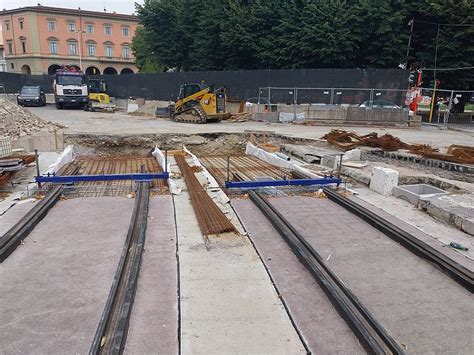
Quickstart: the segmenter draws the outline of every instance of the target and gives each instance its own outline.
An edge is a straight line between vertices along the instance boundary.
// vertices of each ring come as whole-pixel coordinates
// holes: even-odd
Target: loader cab
[[[89,79],[88,82],[89,93],[107,93],[107,85],[105,80],[101,79]]]
[[[178,99],[179,100],[183,99],[192,95],[200,91],[209,87],[209,86],[205,84],[200,84],[195,83],[191,84],[181,84]]]

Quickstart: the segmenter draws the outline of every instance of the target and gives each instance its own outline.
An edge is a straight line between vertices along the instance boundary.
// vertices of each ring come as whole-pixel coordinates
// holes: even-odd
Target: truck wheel
[[[63,108],[62,104],[60,103],[56,103],[56,108],[60,110]]]

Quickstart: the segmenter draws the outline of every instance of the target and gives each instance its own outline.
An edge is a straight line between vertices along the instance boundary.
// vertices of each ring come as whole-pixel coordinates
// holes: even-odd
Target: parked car
[[[372,102],[370,101],[365,101],[360,104],[359,107],[363,107],[370,108],[368,107],[382,108],[401,109],[401,107],[392,102],[385,100],[373,100]]]
[[[20,93],[17,98],[18,105],[25,106],[29,105],[42,106],[46,106],[46,99],[44,91],[40,86],[22,86]]]

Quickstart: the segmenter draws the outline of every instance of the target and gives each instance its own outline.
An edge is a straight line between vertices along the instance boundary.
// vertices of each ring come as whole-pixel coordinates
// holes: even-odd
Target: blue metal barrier
[[[143,173],[121,174],[90,175],[67,175],[63,176],[59,175],[41,176],[36,176],[34,180],[38,183],[54,183],[63,184],[79,182],[102,181],[127,180],[146,181],[150,181],[156,179],[169,179],[169,172],[163,173]]]
[[[277,180],[272,180],[250,181],[225,181],[225,188],[256,188],[265,187],[288,186],[298,186],[321,185],[338,184],[342,183],[342,180],[338,178],[321,178],[317,179],[299,179]]]

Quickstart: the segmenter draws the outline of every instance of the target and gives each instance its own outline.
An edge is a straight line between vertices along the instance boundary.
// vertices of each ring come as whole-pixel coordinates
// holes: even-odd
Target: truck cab
[[[88,87],[86,81],[86,76],[80,71],[58,70],[54,76],[53,86],[56,106],[59,110],[66,106],[86,107],[88,104]]]

